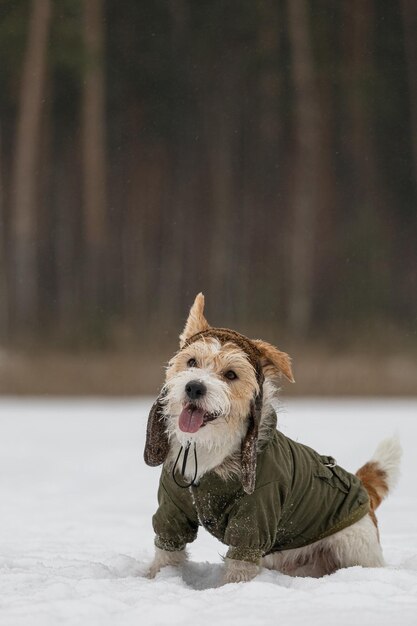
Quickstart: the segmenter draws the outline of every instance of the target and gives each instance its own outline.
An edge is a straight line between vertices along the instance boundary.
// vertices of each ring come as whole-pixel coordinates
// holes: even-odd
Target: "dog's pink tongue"
[[[186,432],[193,433],[197,432],[202,425],[204,418],[204,412],[202,409],[194,407],[187,405],[182,411],[179,417],[179,427],[181,431]]]

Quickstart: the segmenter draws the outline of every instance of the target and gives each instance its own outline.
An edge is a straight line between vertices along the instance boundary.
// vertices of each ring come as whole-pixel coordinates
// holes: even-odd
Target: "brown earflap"
[[[146,440],[144,452],[144,459],[146,464],[150,466],[157,466],[163,463],[167,456],[169,449],[169,444],[168,437],[166,433],[166,426],[162,403],[163,403],[164,393],[162,392],[152,406],[149,414],[147,426]]]
[[[257,450],[258,433],[261,416],[262,406],[262,383],[259,392],[251,403],[250,412],[248,416],[249,423],[247,432],[241,447],[241,474],[243,489],[248,494],[252,494],[255,488],[256,478]]]
[[[283,376],[291,383],[295,383],[291,365],[291,359],[288,354],[279,350],[279,349],[265,341],[256,339],[252,341],[256,346],[261,354],[261,360],[265,375],[273,378]]]

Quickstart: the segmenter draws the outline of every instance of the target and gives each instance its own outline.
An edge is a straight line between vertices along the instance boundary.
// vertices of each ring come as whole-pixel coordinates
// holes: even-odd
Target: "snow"
[[[380,531],[388,567],[381,569],[350,568],[321,579],[290,578],[277,572],[263,571],[254,581],[219,587],[224,547],[201,529],[197,541],[190,547],[191,561],[182,572],[167,567],[153,581],[143,577],[153,553],[152,513],[155,509],[159,469],[146,468],[142,456],[147,413],[151,399],[123,401],[98,400],[60,401],[2,399],[0,405],[0,625],[137,625],[187,624],[235,626],[329,624],[346,625],[417,625],[417,500],[416,495],[417,455],[414,447],[417,433],[417,400],[352,401],[290,400],[280,418],[281,429],[288,435],[337,458],[340,464],[354,471],[372,455],[379,441],[397,431],[405,450],[399,487],[379,509]]]

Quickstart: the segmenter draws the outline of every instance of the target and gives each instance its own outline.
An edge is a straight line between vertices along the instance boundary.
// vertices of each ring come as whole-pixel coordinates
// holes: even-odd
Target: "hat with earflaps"
[[[264,374],[283,375],[290,381],[294,383],[289,356],[268,343],[258,340],[252,340],[235,331],[223,328],[211,328],[204,316],[204,298],[203,294],[198,294],[192,307],[184,330],[180,337],[180,351],[200,339],[212,337],[217,339],[223,344],[232,342],[238,346],[246,355],[254,369],[258,386],[258,391],[251,402],[248,417],[248,428],[241,445],[241,480],[244,491],[249,494],[255,489],[256,473],[257,445],[262,409]],[[169,449],[169,442],[166,430],[166,419],[164,413],[164,388],[160,395],[153,405],[149,414],[144,455],[145,462],[151,466],[158,466],[166,460]]]

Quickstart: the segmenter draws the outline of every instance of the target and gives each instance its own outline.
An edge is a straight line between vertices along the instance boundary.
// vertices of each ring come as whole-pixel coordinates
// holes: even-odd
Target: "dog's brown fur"
[[[388,494],[389,489],[387,481],[387,473],[379,466],[377,462],[371,461],[360,468],[356,473],[367,490],[370,500],[370,516],[377,530],[379,540],[379,534],[377,518],[374,511],[378,508],[382,501]]]

